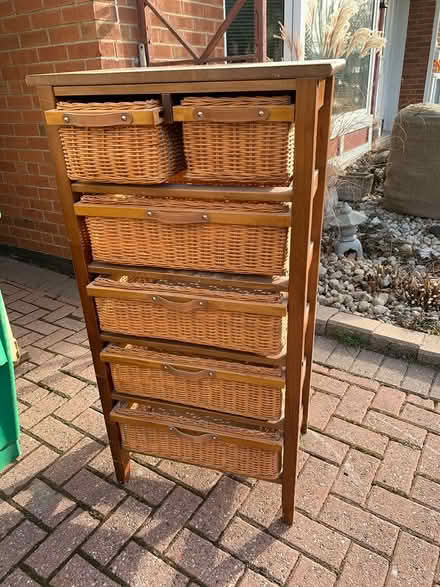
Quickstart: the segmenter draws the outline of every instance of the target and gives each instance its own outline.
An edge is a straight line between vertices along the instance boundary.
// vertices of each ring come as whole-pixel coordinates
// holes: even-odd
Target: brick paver
[[[423,446],[423,443],[426,436],[426,430],[420,427],[414,426],[396,418],[374,411],[369,411],[364,421],[364,425],[373,430],[387,436],[392,439],[420,448]]]
[[[29,520],[25,520],[0,542],[0,579],[16,564],[39,542],[45,538],[46,534],[45,532]]]
[[[111,566],[112,572],[123,580],[131,587],[143,587],[153,583],[158,586],[169,587],[182,587],[189,584],[189,580],[184,575],[148,551],[131,541],[126,549],[118,556]]]
[[[410,491],[420,456],[420,451],[404,444],[392,441],[390,441],[377,475],[377,481],[392,490],[406,494]]]
[[[336,579],[336,575],[317,563],[305,557],[301,557],[299,564],[297,565],[291,578],[287,583],[288,587],[332,587],[335,583]]]
[[[391,587],[431,587],[439,554],[439,548],[415,537],[403,532],[398,541],[394,555],[388,585]]]
[[[78,555],[74,555],[69,561],[52,580],[50,584],[55,587],[73,587],[83,585],[95,585],[101,587],[115,587],[119,584],[107,577]]]
[[[298,558],[299,553],[270,535],[260,531],[259,529],[242,520],[236,518],[226,529],[219,543],[239,559],[251,565],[272,579],[282,583],[286,581]]]
[[[167,551],[167,556],[176,564],[190,575],[202,582],[207,584],[214,585],[230,586],[235,585],[238,579],[243,573],[245,569],[245,564],[201,537],[184,528],[180,533],[175,541]]]
[[[42,577],[46,578],[54,572],[86,538],[96,527],[100,523],[86,512],[77,509],[74,513],[61,524],[55,530],[26,560],[26,564],[32,568],[36,573]]]
[[[18,524],[24,517],[22,513],[17,509],[5,501],[0,501],[0,540],[7,534],[9,530]]]
[[[97,561],[102,565],[106,565],[146,520],[151,512],[151,508],[129,496],[106,521],[102,524],[88,541],[83,545],[82,550]]]
[[[363,504],[369,492],[377,470],[380,464],[380,460],[357,450],[351,449],[344,463],[339,471],[338,477],[333,486],[333,492],[354,502],[359,504]]]
[[[309,425],[320,430],[324,430],[329,420],[339,403],[339,399],[328,394],[317,391],[313,395],[310,402],[310,412]]]
[[[403,390],[424,396],[428,396],[436,372],[433,368],[417,364],[410,364],[401,386]]]
[[[191,521],[190,526],[213,541],[217,540],[222,532],[247,496],[250,490],[248,487],[230,478],[225,476],[217,484]]]
[[[423,448],[420,462],[419,471],[423,474],[435,480],[440,481],[440,436],[428,433],[425,444]]]
[[[371,407],[377,410],[393,415],[398,415],[407,397],[405,393],[394,388],[382,386],[377,393],[372,403]]]
[[[83,469],[68,482],[64,485],[64,489],[73,497],[90,508],[104,515],[108,514],[125,496],[124,491],[112,485],[86,470]]]
[[[422,503],[435,509],[440,510],[440,484],[420,476],[415,479],[411,495],[411,497]]]
[[[318,432],[314,430],[309,430],[301,439],[301,446],[306,452],[337,465],[340,465],[349,449],[348,445]]]
[[[297,485],[297,506],[301,509],[312,515],[317,515],[326,499],[332,485],[337,475],[338,469],[334,466],[314,457],[310,457],[299,475]]]
[[[56,491],[46,484],[38,479],[34,479],[28,487],[20,492],[14,497],[14,501],[46,525],[51,527],[55,527],[68,515],[75,509],[76,504],[64,495]]]
[[[356,358],[350,370],[353,374],[358,375],[364,377],[371,378],[375,375],[378,370],[380,365],[384,358],[383,355],[374,351],[366,350],[361,350],[359,354]]]
[[[351,386],[347,391],[338,406],[335,413],[340,417],[359,424],[361,423],[374,397],[374,393],[354,386]]]
[[[29,352],[28,359],[17,368],[17,394],[20,400],[22,433],[22,456],[0,474],[0,584],[10,587],[39,584],[72,587],[87,585],[173,586],[302,587],[355,587],[362,585],[397,587],[431,587],[440,585],[440,374],[435,369],[367,350],[349,348],[329,339],[318,337],[315,358],[309,432],[302,439],[298,462],[297,513],[292,528],[280,521],[281,486],[268,482],[247,480],[190,465],[141,455],[133,455],[131,480],[123,487],[116,482],[81,311],[75,300],[24,287],[17,283],[0,282],[20,344]]]
[[[339,581],[338,587],[354,587],[358,585],[362,585],[378,587],[383,587],[387,576],[388,568],[388,561],[384,558],[358,545],[353,543],[349,553],[345,561]]]
[[[138,538],[157,551],[161,552],[165,551],[174,538],[183,527],[202,501],[200,497],[183,488],[178,485],[151,517],[143,525],[137,534]]]
[[[357,507],[331,496],[327,501],[320,515],[321,520],[335,529],[357,540],[366,545],[375,551],[389,556],[392,554],[398,534],[398,527],[387,522]]]
[[[314,520],[313,520],[297,511],[294,523],[290,528],[278,521],[276,524],[271,526],[270,531],[291,545],[296,549],[310,554],[335,569],[339,568],[350,545],[350,540],[341,534]]]
[[[368,501],[368,508],[373,512],[389,520],[394,523],[409,529],[418,534],[440,545],[440,513],[426,507],[418,504],[411,500],[379,487],[374,487]]]
[[[369,452],[376,456],[383,456],[388,440],[386,436],[366,429],[366,428],[350,423],[338,418],[332,418],[326,428],[326,432],[333,437],[362,450]]]
[[[387,357],[383,362],[376,375],[377,380],[384,383],[395,386],[399,386],[401,383],[404,377],[408,367],[408,362],[404,360],[393,358]]]

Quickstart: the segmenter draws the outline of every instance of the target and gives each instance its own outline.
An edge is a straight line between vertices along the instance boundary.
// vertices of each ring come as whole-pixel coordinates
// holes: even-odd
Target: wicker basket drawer
[[[284,350],[287,321],[287,303],[279,292],[259,292],[236,289],[203,288],[195,283],[179,284],[168,282],[147,282],[124,277],[117,281],[103,277],[99,277],[87,286],[88,295],[94,296],[101,329],[111,332],[213,346],[270,356],[278,355]]]
[[[56,110],[45,111],[47,123],[58,125],[68,175],[71,180],[92,181],[108,183],[124,183],[143,184],[164,182],[171,176],[184,168],[183,145],[180,124],[165,124],[161,116],[162,110],[159,100],[146,100],[131,102],[100,102],[89,103],[71,102],[58,102]]]
[[[230,202],[205,201],[122,195],[101,194],[84,196],[75,206],[76,215],[85,216],[94,260],[118,264],[268,275],[285,275],[287,268],[287,240],[290,215],[288,206],[276,203]]]
[[[153,410],[141,404],[124,402],[118,404],[111,413],[111,419],[119,423],[123,447],[129,451],[145,453],[160,457],[184,462],[241,475],[266,479],[277,479],[281,474],[282,441],[280,431],[262,427],[258,429],[243,425],[233,425],[226,420],[207,416],[201,419],[199,415],[192,416],[190,412],[183,414],[169,410]]]
[[[187,178],[192,181],[207,182],[284,185],[289,184],[293,176],[294,148],[294,106],[290,104],[290,96],[220,97],[198,97],[184,97],[180,106],[174,106],[174,120],[183,121],[185,155],[187,163]]]
[[[280,368],[263,367],[193,356],[178,355],[154,351],[145,348],[130,345],[122,346],[109,345],[101,354],[101,359],[110,364],[114,388],[117,392],[141,397],[145,397],[253,418],[277,422],[282,416],[284,379]]]

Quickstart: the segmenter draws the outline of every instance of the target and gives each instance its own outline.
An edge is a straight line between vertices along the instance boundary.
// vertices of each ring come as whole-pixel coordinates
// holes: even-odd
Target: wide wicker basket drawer
[[[278,421],[282,416],[284,379],[280,368],[263,367],[193,356],[178,355],[154,351],[142,347],[129,345],[123,346],[108,345],[101,353],[101,359],[110,365],[115,392],[155,399],[258,419],[273,421]]]
[[[58,124],[68,177],[73,180],[113,183],[147,184],[165,182],[171,176],[185,168],[181,129],[179,124],[165,124],[162,117],[162,108],[158,100],[145,100],[130,102],[97,102],[91,103],[69,102],[58,102],[56,110],[45,111],[47,124]]]
[[[180,106],[174,106],[174,120],[183,121],[185,155],[187,163],[187,179],[196,182],[206,182],[282,185],[288,185],[293,178],[294,155],[294,106],[290,104],[290,96],[218,97],[196,97],[184,97]]]
[[[213,418],[208,415],[201,420],[200,415],[191,416],[190,411],[184,414],[168,410],[153,410],[139,403],[121,402],[111,411],[111,419],[119,423],[123,448],[135,452],[150,454],[155,456],[184,462],[240,475],[271,480],[278,478],[281,471],[282,441],[280,431],[263,427],[258,428],[242,425],[233,425],[229,422],[220,418]]]
[[[85,216],[93,258],[98,261],[118,264],[268,275],[285,275],[287,268],[287,240],[290,217],[288,206],[276,203],[203,201],[123,195],[100,194],[84,196],[75,206],[76,215]]]
[[[88,295],[94,296],[101,329],[110,332],[213,346],[270,356],[279,355],[283,350],[285,344],[287,320],[287,303],[278,292],[259,292],[236,289],[203,288],[194,283],[180,285],[164,282],[153,283],[125,277],[118,281],[99,277],[87,286]]]

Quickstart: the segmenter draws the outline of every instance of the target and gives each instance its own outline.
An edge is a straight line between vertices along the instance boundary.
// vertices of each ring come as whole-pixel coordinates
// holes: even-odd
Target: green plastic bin
[[[3,299],[0,291],[0,471],[13,461],[20,455],[19,440],[20,433],[13,361],[13,357],[15,356],[14,341],[10,327]]]

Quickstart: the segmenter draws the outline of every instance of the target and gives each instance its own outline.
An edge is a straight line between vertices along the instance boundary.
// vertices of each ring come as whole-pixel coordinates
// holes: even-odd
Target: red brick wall
[[[0,243],[53,255],[70,258],[70,251],[64,229],[61,209],[58,199],[52,162],[48,152],[45,132],[37,98],[24,81],[26,74],[133,66],[137,64],[137,48],[138,34],[136,0],[0,0],[0,209],[2,216],[0,223]],[[156,0],[157,6],[195,47],[199,51],[204,48],[223,16],[223,0],[192,1],[186,0]],[[189,57],[154,18],[150,16],[153,36],[152,55],[154,59]]]
[[[132,0],[119,0],[115,2],[95,2],[88,0],[7,0],[0,3],[0,63],[1,69],[0,126],[0,209],[2,216],[0,223],[0,242],[14,246],[68,258],[70,252],[65,234],[61,209],[57,195],[53,166],[47,147],[45,132],[37,98],[24,81],[26,74],[89,69],[117,66],[132,66],[135,62],[137,28],[127,6]]]
[[[428,66],[435,12],[436,0],[411,0],[409,10],[407,36],[400,94],[399,109],[413,103],[423,102],[425,83]]]
[[[195,50],[200,55],[224,18],[224,0],[208,0],[204,1],[194,0],[156,0],[152,3],[157,7],[168,21]],[[150,31],[150,45],[149,50],[151,61],[174,59],[187,59],[192,57],[163,24],[151,11],[147,9],[147,14]],[[223,40],[220,40],[212,56],[222,56],[224,52]]]
[[[368,139],[369,130],[368,128],[364,128],[345,134],[344,137],[344,152],[350,151],[367,143]]]

